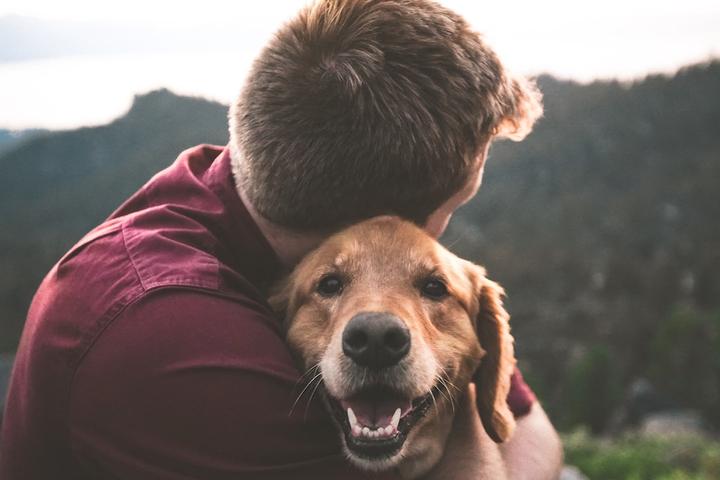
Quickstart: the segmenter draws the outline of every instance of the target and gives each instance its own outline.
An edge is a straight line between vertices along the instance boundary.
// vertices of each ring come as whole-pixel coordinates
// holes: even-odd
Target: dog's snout
[[[343,352],[357,364],[372,369],[378,369],[395,365],[406,356],[410,349],[411,339],[410,332],[402,320],[392,314],[380,312],[364,312],[354,316],[346,326],[342,338]]]

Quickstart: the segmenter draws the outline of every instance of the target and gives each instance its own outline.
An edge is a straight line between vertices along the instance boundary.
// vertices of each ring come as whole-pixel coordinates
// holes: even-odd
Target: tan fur
[[[478,408],[484,426],[490,437],[497,442],[506,441],[512,433],[515,422],[505,402],[515,361],[507,314],[501,305],[502,288],[485,277],[485,270],[455,256],[413,224],[394,217],[379,217],[353,226],[331,237],[302,261],[271,297],[271,305],[286,316],[287,341],[305,369],[319,365],[326,391],[335,398],[345,398],[362,380],[354,372],[352,362],[343,355],[341,345],[342,331],[350,319],[359,312],[388,312],[403,320],[411,332],[412,346],[407,357],[385,377],[378,376],[412,398],[426,395],[444,374],[449,383],[428,413],[411,431],[397,458],[378,464],[354,458],[348,451],[349,460],[363,468],[378,471],[397,466],[404,477],[413,478],[425,473],[439,460],[452,425],[454,407],[468,383],[475,379],[478,383]],[[420,294],[418,283],[431,274],[444,280],[450,295],[441,301],[430,300]],[[330,272],[344,277],[346,285],[341,295],[328,299],[316,293],[315,288],[321,278]]]
[[[511,436],[515,425],[512,413],[509,409],[506,399],[510,389],[510,380],[515,362],[512,338],[509,333],[509,316],[502,306],[501,296],[503,292],[502,288],[494,282],[482,279],[479,293],[480,303],[480,313],[478,317],[477,330],[483,347],[487,353],[478,370],[475,377],[476,382],[481,386],[478,399],[479,412],[486,430],[490,437],[497,442],[502,442]]]

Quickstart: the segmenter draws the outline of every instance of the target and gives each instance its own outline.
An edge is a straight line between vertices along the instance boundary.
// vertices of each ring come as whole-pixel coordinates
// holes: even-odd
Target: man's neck
[[[248,212],[276,254],[281,263],[284,267],[291,268],[295,266],[301,259],[305,255],[318,246],[327,236],[326,234],[316,233],[300,232],[280,226],[268,220],[257,211],[252,203],[241,188],[237,188],[240,197]]]

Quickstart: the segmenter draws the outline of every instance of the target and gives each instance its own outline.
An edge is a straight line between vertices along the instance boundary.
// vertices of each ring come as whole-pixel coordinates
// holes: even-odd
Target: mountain
[[[623,408],[626,387],[638,378],[647,378],[677,405],[702,411],[711,424],[720,425],[720,275],[720,67],[720,61],[685,68],[673,76],[651,76],[633,83],[599,82],[580,84],[543,76],[538,81],[545,96],[546,116],[523,143],[500,142],[493,146],[479,196],[457,213],[443,241],[459,254],[487,266],[490,277],[505,285],[521,368],[559,426],[586,424],[597,431],[605,429]],[[84,233],[99,222],[152,175],[172,162],[182,149],[201,143],[226,143],[226,106],[196,98],[180,97],[164,90],[138,96],[127,114],[107,126],[41,134],[0,155],[0,263],[5,274],[0,280],[0,351],[11,351],[15,346],[30,297],[47,269]]]
[[[0,155],[0,258],[4,274],[0,278],[0,352],[14,349],[31,295],[44,274],[60,256],[87,231],[106,217],[156,172],[168,166],[183,149],[202,143],[226,144],[227,140],[226,106],[202,99],[178,96],[166,90],[159,90],[137,97],[126,115],[105,126],[42,134]]]
[[[0,154],[4,151],[6,151],[17,145],[21,141],[28,139],[35,135],[48,132],[45,130],[38,129],[18,130],[12,130],[0,129]]]
[[[15,142],[15,138],[14,131],[0,129],[0,148],[6,148]]]
[[[577,397],[581,412],[568,412],[567,422],[573,423],[573,417],[594,418],[593,427],[601,431],[623,401],[623,388],[636,378],[650,378],[679,405],[704,409],[717,426],[720,419],[720,301],[720,95],[720,63],[716,62],[680,70],[674,77],[654,76],[633,83],[601,82],[583,85],[542,77],[538,81],[544,93],[546,116],[527,140],[519,144],[500,143],[492,148],[481,193],[457,215],[445,239],[460,253],[486,265],[491,275],[505,285],[524,372],[542,393],[550,409],[556,411],[571,398]],[[598,376],[587,384],[588,371]]]

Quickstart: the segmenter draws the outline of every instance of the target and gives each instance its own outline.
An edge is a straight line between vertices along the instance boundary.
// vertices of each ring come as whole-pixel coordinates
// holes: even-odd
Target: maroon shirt
[[[42,282],[32,303],[15,361],[0,440],[0,476],[3,480],[60,478],[185,479],[229,479],[366,478],[342,459],[337,431],[317,399],[290,412],[300,377],[283,340],[283,331],[265,301],[265,290],[282,272],[275,255],[235,193],[227,148],[200,145],[182,153],[173,165],[154,177],[101,225],[89,233],[62,258]],[[517,416],[528,411],[535,397],[517,374],[508,402]]]

